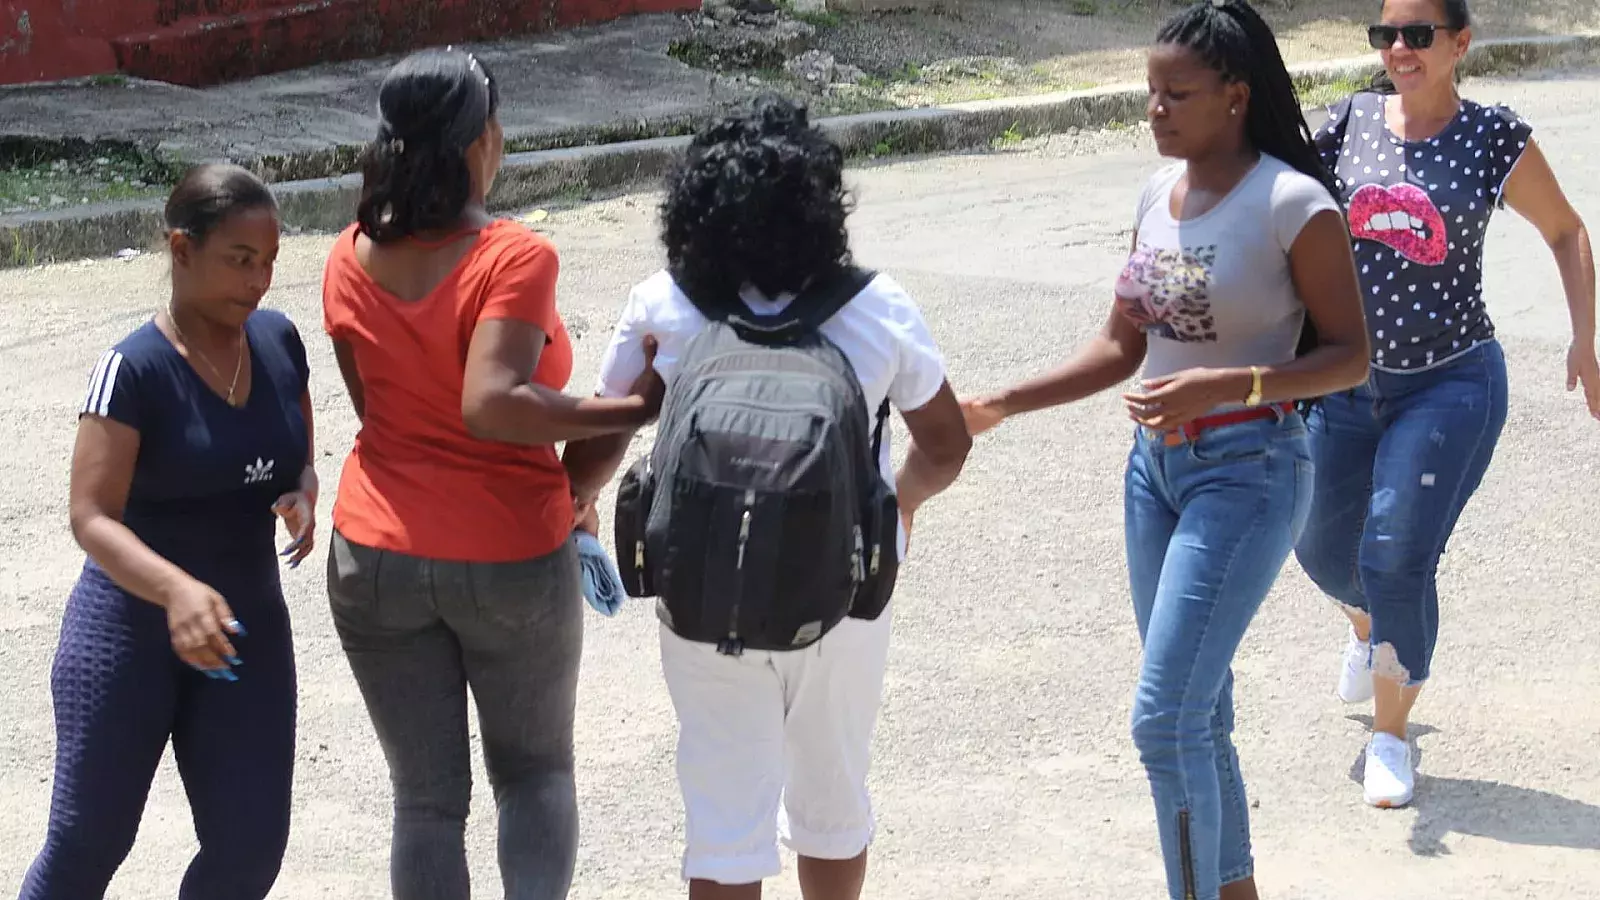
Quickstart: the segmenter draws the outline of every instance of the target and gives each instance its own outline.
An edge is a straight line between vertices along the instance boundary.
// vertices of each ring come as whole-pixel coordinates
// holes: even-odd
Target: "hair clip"
[[[392,155],[403,155],[405,149],[405,143],[403,139],[399,138],[394,138],[389,141],[387,146]]]
[[[1227,4],[1227,0],[1211,0],[1212,6],[1218,9],[1224,9]]]

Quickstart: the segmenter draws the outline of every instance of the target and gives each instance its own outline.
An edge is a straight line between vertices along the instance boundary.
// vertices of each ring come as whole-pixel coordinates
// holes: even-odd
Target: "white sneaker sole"
[[[1400,809],[1409,805],[1414,798],[1414,791],[1399,798],[1376,798],[1364,792],[1364,799],[1369,806],[1380,809]]]

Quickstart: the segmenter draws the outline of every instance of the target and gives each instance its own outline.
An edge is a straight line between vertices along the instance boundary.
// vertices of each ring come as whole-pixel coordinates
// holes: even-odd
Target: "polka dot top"
[[[1402,141],[1387,128],[1382,94],[1362,91],[1330,108],[1328,122],[1316,133],[1316,143],[1341,192],[1348,214],[1372,346],[1372,367],[1389,373],[1417,372],[1441,365],[1495,336],[1483,302],[1483,243],[1492,212],[1502,204],[1503,186],[1530,140],[1532,128],[1508,108],[1463,101],[1459,115],[1436,136],[1420,141]]]

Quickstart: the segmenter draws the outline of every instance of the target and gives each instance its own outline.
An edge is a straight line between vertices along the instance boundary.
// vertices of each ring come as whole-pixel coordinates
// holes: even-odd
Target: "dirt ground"
[[[1366,808],[1354,775],[1370,712],[1332,697],[1344,636],[1339,616],[1290,561],[1236,658],[1238,733],[1263,895],[1278,900],[1594,900],[1600,875],[1600,616],[1595,615],[1599,427],[1562,387],[1568,331],[1558,272],[1533,228],[1502,213],[1490,231],[1486,292],[1510,361],[1512,410],[1495,462],[1461,524],[1439,577],[1444,609],[1439,655],[1413,729],[1422,775],[1414,807],[1392,813]],[[871,782],[881,823],[866,895],[874,900],[1122,900],[1163,895],[1148,788],[1127,731],[1139,650],[1127,598],[1120,496],[1130,428],[1114,391],[1069,408],[1022,418],[980,439],[961,481],[919,514],[916,542],[895,600],[894,642]],[[961,395],[990,390],[1052,366],[1102,323],[1139,190],[1158,161],[1146,134],[1131,130],[1023,142],[1005,152],[898,161],[851,170],[853,244],[863,263],[892,273],[919,300]],[[148,257],[0,273],[0,432],[11,437],[0,466],[0,896],[14,892],[45,831],[54,746],[48,680],[63,604],[83,557],[67,530],[65,500],[75,412],[96,357],[164,302],[166,262]],[[680,899],[681,808],[673,778],[674,723],[660,674],[652,608],[630,601],[615,620],[588,615],[577,734],[582,835],[574,900]],[[321,551],[284,579],[300,664],[300,727],[293,837],[274,899],[385,899],[390,793],[382,756],[329,620]],[[606,336],[629,287],[661,265],[652,193],[559,209],[542,223],[562,251],[561,311],[576,339],[574,394],[592,385]],[[1592,111],[1600,68],[1515,81],[1469,81],[1471,97],[1510,104],[1528,117],[1580,212],[1600,223],[1600,174],[1589,164],[1600,126]],[[324,487],[320,516],[324,549],[339,467],[356,430],[328,344],[317,328],[326,236],[287,239],[269,304],[298,321],[309,347]],[[112,887],[111,900],[170,900],[196,844],[171,757],[161,768],[135,849]],[[492,799],[479,764],[468,848],[478,896],[497,897]],[[796,900],[792,865],[767,896]]]
[[[1116,83],[1143,82],[1144,50],[1163,19],[1186,4],[1164,0],[1062,0],[951,0],[942,11],[831,17],[819,25],[821,47],[873,76],[861,92],[900,106],[978,100],[1014,94],[1069,90]],[[1369,54],[1363,27],[1376,18],[1376,0],[1265,0],[1257,5],[1275,29],[1285,60],[1291,64]],[[1475,0],[1471,5],[1480,38],[1567,34],[1600,29],[1600,4],[1589,0]]]

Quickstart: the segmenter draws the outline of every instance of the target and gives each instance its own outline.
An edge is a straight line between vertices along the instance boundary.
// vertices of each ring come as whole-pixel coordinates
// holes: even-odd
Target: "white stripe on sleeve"
[[[113,349],[105,352],[97,363],[90,380],[87,396],[80,411],[81,414],[93,414],[97,408],[99,396],[104,385],[107,371],[111,364],[113,358],[119,355],[117,351]]]
[[[100,393],[99,405],[96,411],[98,415],[104,417],[108,415],[110,403],[113,395],[117,376],[124,357],[119,353],[114,352],[104,385]]]

